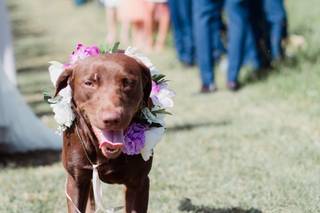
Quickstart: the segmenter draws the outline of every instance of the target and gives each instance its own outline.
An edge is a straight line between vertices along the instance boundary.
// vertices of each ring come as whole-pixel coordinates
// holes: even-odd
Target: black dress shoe
[[[241,86],[240,85],[239,83],[234,81],[231,81],[227,83],[227,88],[232,91],[234,92],[239,90]]]
[[[195,66],[194,63],[190,62],[192,63],[186,62],[181,61],[181,65],[185,68],[189,69],[194,67]]]
[[[201,88],[200,93],[203,94],[213,93],[213,92],[217,91],[217,87],[213,85],[207,86],[203,85]]]

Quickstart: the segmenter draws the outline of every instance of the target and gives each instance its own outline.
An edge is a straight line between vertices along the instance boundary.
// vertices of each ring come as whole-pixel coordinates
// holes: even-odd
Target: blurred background
[[[166,75],[176,93],[173,115],[168,117],[166,138],[156,147],[151,180],[149,212],[208,212],[212,213],[273,212],[320,212],[320,130],[319,126],[320,104],[320,46],[319,9],[317,0],[302,1],[296,0],[285,1],[275,0],[173,0],[165,1],[131,0],[112,1],[84,0],[0,0],[0,48],[1,82],[0,89],[0,212],[66,212],[66,201],[64,192],[65,172],[60,162],[61,139],[53,133],[57,127],[50,106],[43,101],[43,91],[53,91],[48,72],[48,62],[54,60],[66,63],[78,42],[88,45],[111,45],[116,41],[121,41],[120,47],[135,46],[151,58],[152,62]],[[123,203],[120,186],[105,186],[105,201],[108,206],[117,206]]]

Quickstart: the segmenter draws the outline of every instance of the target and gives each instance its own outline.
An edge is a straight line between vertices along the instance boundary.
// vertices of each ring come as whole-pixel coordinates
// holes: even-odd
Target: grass
[[[218,93],[204,96],[195,94],[200,87],[197,68],[187,70],[180,66],[176,59],[172,48],[166,49],[164,53],[151,55],[154,62],[171,80],[171,84],[176,92],[174,115],[166,119],[169,127],[165,138],[156,149],[153,168],[151,172],[151,186],[149,212],[179,212],[186,210],[193,212],[226,213],[252,212],[283,213],[320,212],[320,131],[319,126],[320,104],[320,61],[318,57],[320,52],[320,28],[316,26],[320,20],[317,0],[301,1],[287,1],[290,27],[290,32],[298,33],[304,36],[308,46],[286,63],[280,66],[265,80],[247,85],[236,94],[228,92],[224,86],[224,74],[216,70],[219,89]],[[95,1],[81,8],[74,8],[71,1],[56,0],[49,3],[38,0],[9,0],[15,38],[19,88],[30,105],[46,124],[55,127],[49,107],[42,102],[41,90],[51,87],[47,71],[47,61],[54,60],[64,61],[78,40],[87,44],[102,43],[104,37],[104,11],[98,7]],[[44,166],[28,166],[20,167],[13,164],[0,168],[0,212],[66,212],[64,190],[65,172],[60,162]],[[116,206],[122,203],[121,186],[105,186],[105,198],[107,206]]]

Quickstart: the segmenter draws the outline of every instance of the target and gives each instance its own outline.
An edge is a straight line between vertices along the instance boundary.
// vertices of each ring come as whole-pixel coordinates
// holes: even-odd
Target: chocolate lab
[[[149,188],[149,179],[148,175],[152,164],[152,157],[147,161],[142,160],[141,155],[126,155],[121,151],[122,145],[119,141],[123,132],[136,118],[138,111],[147,105],[151,89],[151,78],[149,68],[122,53],[112,53],[88,58],[78,61],[72,68],[68,68],[59,76],[56,86],[56,95],[69,84],[72,89],[72,108],[76,116],[73,126],[65,131],[63,137],[63,147],[62,158],[63,164],[68,173],[66,191],[72,200],[68,199],[68,212],[85,212],[89,209],[94,209],[91,177],[92,179],[92,164],[98,164],[98,176],[103,182],[111,184],[123,184],[125,188],[125,212],[130,213],[147,213]],[[111,142],[102,144],[104,136]]]

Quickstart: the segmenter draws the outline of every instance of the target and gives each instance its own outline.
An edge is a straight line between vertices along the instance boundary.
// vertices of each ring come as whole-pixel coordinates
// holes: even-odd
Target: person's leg
[[[168,33],[170,21],[170,17],[167,3],[160,3],[156,5],[156,12],[158,17],[157,17],[159,21],[158,33],[156,43],[156,50],[160,51],[161,50],[164,48],[165,43]]]
[[[183,26],[182,30],[183,36],[184,49],[183,60],[187,62],[187,63],[191,65],[194,64],[195,58],[195,43],[193,35],[193,20],[192,16],[193,12],[192,7],[193,1],[197,1],[195,0],[179,0],[181,9],[180,12],[182,20]]]
[[[215,2],[214,1],[215,6],[214,11],[214,16],[215,18],[213,19],[211,27],[212,27],[212,35],[213,33],[212,40],[213,48],[212,53],[213,51],[213,57],[215,60],[215,61],[219,60],[222,55],[226,53],[226,49],[223,43],[221,35],[221,31],[223,27],[222,14],[223,9],[225,0],[219,0]]]
[[[214,2],[210,0],[197,0],[193,2],[193,25],[195,44],[196,56],[198,65],[200,70],[200,74],[203,88],[209,88],[214,86],[213,60],[212,55],[212,33],[210,25],[213,18],[214,12]]]
[[[150,51],[150,47],[147,40],[147,46],[146,44],[146,33],[145,24],[142,22],[135,22],[133,23],[132,24],[132,45],[135,47],[144,51]]]
[[[106,7],[106,13],[107,31],[106,42],[109,44],[113,44],[111,43],[115,42],[116,37],[117,25],[117,19],[116,8]]]
[[[124,46],[128,46],[129,44],[129,36],[130,28],[130,24],[128,20],[123,20],[121,21],[120,38],[121,44]]]
[[[286,14],[284,6],[284,1],[282,0],[263,0],[263,7],[266,17],[267,22],[269,27],[269,31],[271,52],[271,56],[273,60],[279,59],[282,57],[283,53],[281,42],[283,36],[283,32],[286,19]]]
[[[260,55],[258,50],[257,41],[254,35],[252,27],[254,27],[251,25],[249,26],[247,26],[246,36],[245,41],[244,56],[241,66],[245,64],[249,64],[252,68],[252,69],[257,71],[258,70],[261,68],[261,62]]]
[[[230,83],[230,87],[237,86],[238,82],[238,77],[241,66],[242,65],[245,53],[245,49],[246,35],[248,28],[251,24],[248,22],[248,18],[247,1],[245,0],[238,1],[236,0],[226,0],[226,4],[225,7],[227,15],[228,23],[228,59],[229,63],[227,79],[229,85]]]
[[[194,50],[192,30],[192,9],[191,11],[192,4],[192,0],[168,0],[168,4],[170,12],[171,24],[173,31],[173,35],[176,49],[178,57],[181,62],[189,65],[193,65]]]
[[[86,0],[74,0],[74,2],[76,6],[80,6],[86,3]]]
[[[128,7],[132,6],[130,5],[129,4],[128,6],[127,1],[119,1],[119,4],[117,8],[117,14],[120,25],[120,27],[119,38],[122,46],[125,46],[132,45],[130,41],[130,29],[132,25],[131,17],[129,13],[128,15]]]
[[[156,5],[156,3],[149,2],[145,2],[144,5],[145,9],[144,13],[145,12],[142,29],[141,36],[142,34],[141,41],[141,42],[142,47],[144,43],[144,45],[143,49],[144,49],[148,52],[150,52],[152,50],[153,46],[153,38],[154,20],[154,16]],[[143,34],[144,32],[144,36]]]
[[[261,1],[249,0],[248,3],[249,20],[250,24],[248,28],[246,39],[245,50],[245,54],[244,59],[242,65],[249,64],[254,71],[258,71],[262,68],[263,64],[267,64],[267,58],[261,58],[264,57],[263,51],[267,45],[265,41],[266,36],[264,30],[265,22],[263,12],[261,6]]]
[[[168,4],[171,18],[171,24],[175,46],[179,59],[182,57],[180,56],[183,51],[184,48],[183,48],[182,29],[182,23],[181,18],[179,12],[179,7],[178,0],[168,0]]]

